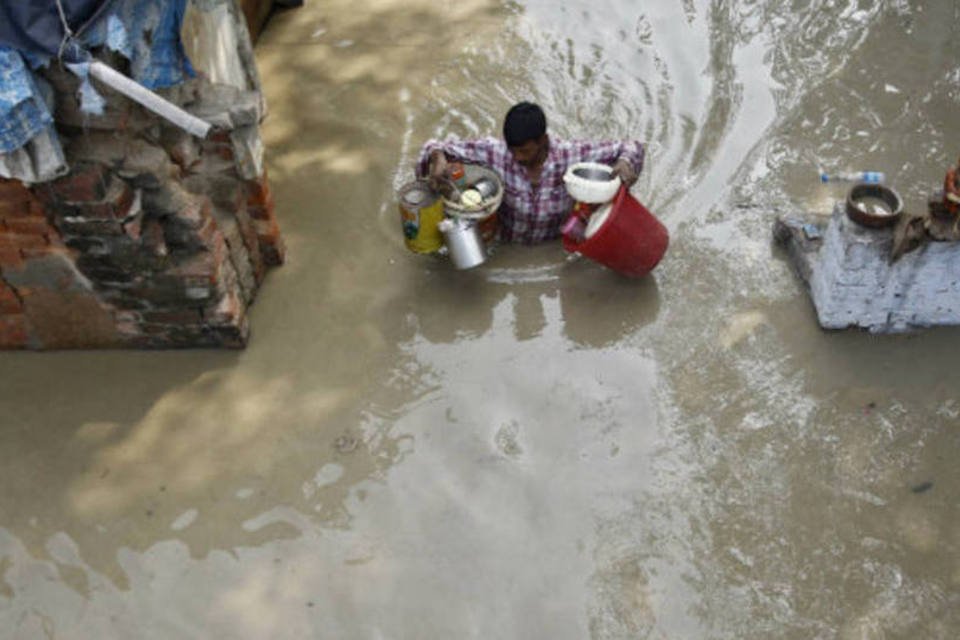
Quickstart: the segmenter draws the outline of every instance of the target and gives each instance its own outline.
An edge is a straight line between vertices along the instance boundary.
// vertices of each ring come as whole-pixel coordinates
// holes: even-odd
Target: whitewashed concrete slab
[[[874,333],[900,333],[928,327],[960,324],[960,242],[927,242],[891,263],[890,258],[893,236],[893,229],[870,229],[851,221],[845,214],[842,204],[838,204],[828,222],[817,224],[796,217],[782,217],[776,222],[774,237],[786,247],[794,267],[809,289],[821,326],[828,329],[861,328]]]

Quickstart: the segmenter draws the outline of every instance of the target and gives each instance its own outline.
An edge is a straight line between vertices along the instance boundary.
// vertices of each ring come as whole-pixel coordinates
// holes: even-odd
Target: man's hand
[[[441,149],[436,149],[431,152],[428,167],[428,178],[430,186],[435,191],[440,189],[441,185],[446,183],[448,163],[445,154]]]
[[[620,177],[621,180],[628,189],[637,181],[638,175],[629,161],[620,157],[612,167],[612,175]]]
[[[953,193],[946,193],[945,195],[946,199],[953,203],[960,204],[960,197]]]

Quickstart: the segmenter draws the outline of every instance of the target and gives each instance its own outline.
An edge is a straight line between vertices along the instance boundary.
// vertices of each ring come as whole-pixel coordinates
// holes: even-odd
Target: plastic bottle
[[[575,202],[573,209],[561,228],[562,234],[574,242],[578,243],[584,241],[588,220],[597,206],[581,202]]]
[[[822,183],[835,182],[857,182],[873,184],[880,184],[885,182],[885,173],[874,171],[859,171],[857,172],[842,172],[831,174],[824,172],[820,172],[820,180]]]

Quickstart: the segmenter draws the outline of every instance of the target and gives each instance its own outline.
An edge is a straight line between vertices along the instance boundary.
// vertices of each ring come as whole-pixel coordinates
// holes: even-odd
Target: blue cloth
[[[43,98],[43,94],[29,69],[18,52],[7,47],[0,46],[0,153],[8,153],[21,147],[51,124],[53,119]]]
[[[82,35],[82,44],[88,48],[106,46],[131,61],[131,76],[145,87],[153,89],[175,86],[195,74],[183,49],[180,37],[180,29],[188,0],[116,0],[97,22]]]
[[[93,114],[102,112],[103,101],[85,76],[87,50],[104,46],[130,59],[130,75],[149,90],[174,86],[195,75],[183,48],[179,33],[188,0],[117,0],[95,3],[77,1],[78,9],[96,17],[65,50],[65,58],[76,63],[72,68],[81,71],[81,104],[84,111]],[[44,29],[38,30],[37,24],[24,24],[20,32],[29,34],[17,41],[25,49],[17,49],[0,44],[0,154],[18,149],[52,123],[52,117],[43,99],[43,94],[31,70],[46,65],[56,54],[51,52],[52,43],[56,44],[54,51],[61,51],[63,32],[58,16],[55,22],[49,21],[49,9],[57,10],[54,2],[47,5],[31,0],[32,8],[18,17],[9,4],[0,1],[0,17],[28,21],[43,17]],[[9,42],[4,33],[20,25],[6,24],[0,31],[0,43]],[[84,25],[72,23],[68,4],[68,20],[72,30]]]
[[[84,26],[96,19],[99,15],[113,0],[61,0],[59,9],[55,0],[0,0],[0,45],[24,52],[29,52],[47,57],[59,54],[63,43],[64,31],[60,12],[61,8],[71,31],[75,33],[82,30]]]

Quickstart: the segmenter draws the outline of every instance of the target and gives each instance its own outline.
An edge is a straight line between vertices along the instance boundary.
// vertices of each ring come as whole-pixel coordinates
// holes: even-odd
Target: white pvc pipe
[[[107,65],[95,60],[90,62],[90,75],[133,100],[179,127],[199,138],[205,138],[212,126],[207,122],[187,112],[176,105],[168,101]]]

